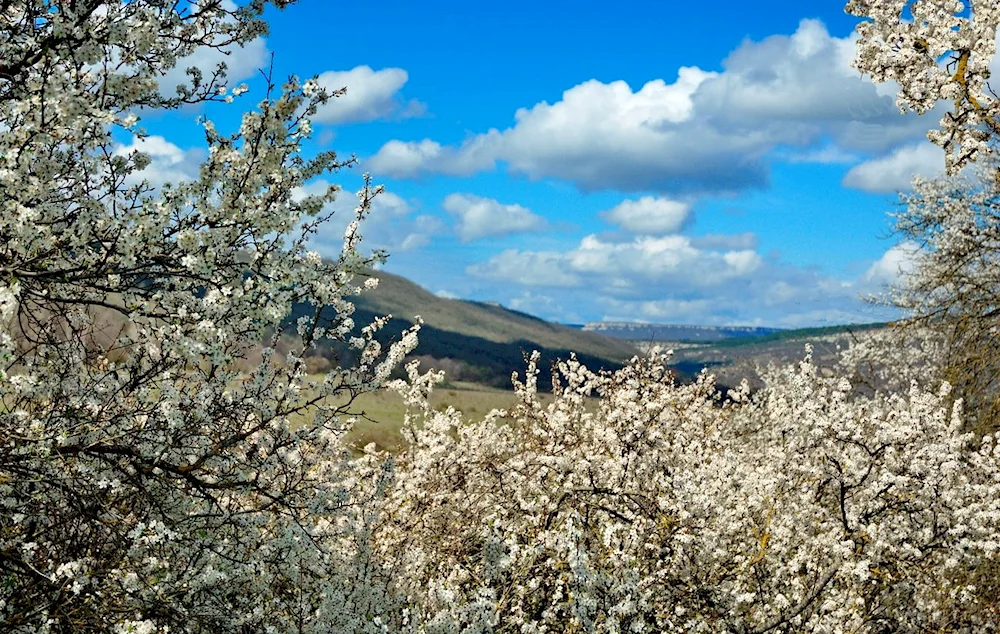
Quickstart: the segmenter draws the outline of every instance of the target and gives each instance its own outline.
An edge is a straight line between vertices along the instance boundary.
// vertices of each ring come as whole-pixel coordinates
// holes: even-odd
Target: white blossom
[[[970,161],[989,155],[993,150],[993,141],[1000,132],[1000,102],[989,85],[990,65],[995,53],[997,28],[1000,23],[1000,6],[992,0],[971,0],[967,3],[956,0],[850,0],[846,6],[847,12],[866,19],[857,26],[858,46],[854,66],[877,82],[895,81],[899,88],[897,104],[902,111],[912,110],[922,114],[932,110],[941,100],[951,104],[940,120],[939,129],[929,132],[928,139],[945,149],[945,163],[948,173],[953,174]]]

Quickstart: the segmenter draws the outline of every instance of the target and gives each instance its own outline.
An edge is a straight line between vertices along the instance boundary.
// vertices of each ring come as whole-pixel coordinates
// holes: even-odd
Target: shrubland
[[[351,165],[328,152],[307,161],[300,152],[316,107],[334,97],[309,80],[269,81],[265,96],[228,134],[203,119],[208,156],[196,180],[155,187],[141,177],[149,157],[117,152],[116,138],[144,136],[137,117],[150,110],[239,97],[244,88],[226,86],[224,73],[190,72],[187,86],[174,93],[158,84],[163,73],[197,48],[244,44],[265,31],[262,0],[238,7],[227,1],[0,0],[0,363],[0,628],[15,632],[694,632],[993,631],[1000,620],[1000,450],[990,430],[970,428],[962,396],[950,387],[934,319],[908,343],[876,335],[844,354],[842,376],[820,377],[810,360],[766,371],[761,390],[740,387],[721,400],[708,374],[690,385],[676,385],[659,350],[614,372],[592,372],[571,356],[554,368],[552,400],[539,400],[537,356],[515,384],[517,404],[477,419],[429,406],[428,395],[442,375],[409,366],[407,379],[389,383],[408,403],[403,428],[410,444],[393,455],[371,448],[357,458],[341,442],[353,423],[351,399],[383,386],[416,339],[417,326],[384,347],[375,336],[385,319],[354,332],[350,297],[364,290],[357,277],[374,263],[358,251],[361,223],[379,189],[365,184],[338,258],[326,262],[308,247],[336,190],[301,200],[294,191],[311,178]],[[937,134],[955,167],[991,150],[993,104],[983,86],[1000,12],[981,2],[970,17],[956,1],[854,1],[847,8],[873,19],[861,27],[859,69],[899,83],[901,105],[927,110],[939,99],[952,100],[955,110]],[[355,351],[353,364],[318,368],[315,351],[330,340]],[[295,323],[295,337],[282,339],[281,322],[295,304],[314,307]],[[990,298],[990,257],[966,271]],[[958,204],[942,208],[942,223],[965,217]],[[944,244],[927,250],[927,262],[951,252]],[[267,339],[249,373],[238,368]]]

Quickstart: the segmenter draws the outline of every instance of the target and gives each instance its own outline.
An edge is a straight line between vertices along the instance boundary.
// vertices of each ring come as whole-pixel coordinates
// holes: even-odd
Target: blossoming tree
[[[990,83],[1000,12],[995,2],[962,2],[953,0],[875,1],[855,0],[846,5],[849,12],[869,19],[860,25],[856,67],[878,81],[895,81],[899,87],[897,102],[901,109],[925,113],[939,106],[943,111],[939,129],[930,132],[929,138],[944,149],[948,176],[915,182],[915,193],[902,197],[903,210],[895,216],[899,235],[914,245],[912,266],[888,300],[913,316],[904,326],[930,326],[945,342],[944,353],[937,360],[944,375],[968,403],[971,417],[982,429],[997,429],[1000,424],[1000,387],[995,380],[1000,351],[996,346],[998,281],[997,242],[998,219],[997,206],[998,167],[995,151],[1000,134],[1000,101]]]
[[[970,161],[991,153],[1000,130],[1000,100],[989,84],[991,62],[995,54],[997,30],[1000,19],[1000,6],[991,0],[850,0],[846,6],[847,13],[868,19],[857,27],[859,38],[855,67],[877,82],[894,81],[899,85],[897,103],[902,111],[929,112],[944,100],[952,105],[942,116],[939,129],[929,132],[929,139],[945,149],[947,172],[954,174]]]
[[[201,102],[229,100],[245,89],[227,87],[223,67],[210,74],[194,70],[180,89],[159,85],[164,72],[198,49],[238,46],[264,33],[262,0],[237,9],[229,0],[100,2],[96,0],[11,0],[0,4],[0,630],[23,632],[196,632],[303,631],[320,617],[326,629],[355,614],[371,581],[331,572],[364,569],[352,544],[356,479],[347,476],[340,456],[341,410],[319,401],[336,393],[350,397],[380,384],[416,338],[411,332],[385,352],[371,336],[378,323],[354,338],[349,296],[360,291],[353,277],[372,263],[357,252],[358,224],[376,191],[366,185],[338,259],[326,263],[306,247],[335,191],[298,200],[292,190],[316,175],[349,165],[329,152],[307,161],[297,153],[315,107],[332,97],[310,82],[268,86],[266,96],[231,135],[204,124],[209,154],[196,179],[155,189],[138,178],[149,157],[119,152],[114,139],[142,136],[137,113]],[[282,367],[265,359],[248,377],[240,375],[235,364],[279,326],[293,302],[312,304],[314,312],[296,325],[303,344]],[[305,385],[302,353],[322,338],[338,338],[359,349],[359,364],[331,371],[318,385]],[[312,424],[295,427],[289,422],[309,408]]]

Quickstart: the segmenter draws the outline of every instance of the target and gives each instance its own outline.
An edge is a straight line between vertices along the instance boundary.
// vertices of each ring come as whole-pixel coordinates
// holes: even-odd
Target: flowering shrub
[[[983,630],[1000,620],[996,598],[1000,585],[1000,452],[994,438],[964,434],[958,404],[951,403],[947,389],[852,397],[847,380],[820,378],[808,357],[799,366],[770,370],[763,390],[753,396],[737,390],[729,402],[718,402],[709,375],[692,385],[674,385],[662,357],[655,354],[613,374],[594,374],[572,359],[557,366],[557,399],[543,408],[533,388],[538,369],[529,364],[526,382],[517,384],[518,406],[471,422],[454,411],[432,412],[425,397],[437,377],[432,373],[398,384],[412,410],[407,422],[413,446],[395,459],[395,485],[389,489],[373,541],[428,631],[593,632],[942,631],[965,627]]]

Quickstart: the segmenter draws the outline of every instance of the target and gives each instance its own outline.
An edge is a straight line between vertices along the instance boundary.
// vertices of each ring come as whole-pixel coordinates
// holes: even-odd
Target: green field
[[[402,397],[394,392],[384,389],[377,392],[362,395],[355,399],[351,411],[358,419],[345,439],[347,446],[353,450],[359,450],[370,443],[375,443],[377,448],[395,452],[401,450],[405,445],[401,432],[405,411]],[[450,406],[462,412],[470,419],[479,419],[491,410],[511,408],[516,402],[516,397],[512,389],[504,390],[467,383],[453,383],[435,390],[431,395],[430,401],[432,408],[443,411]],[[539,398],[544,404],[552,400],[552,394],[540,394]]]

